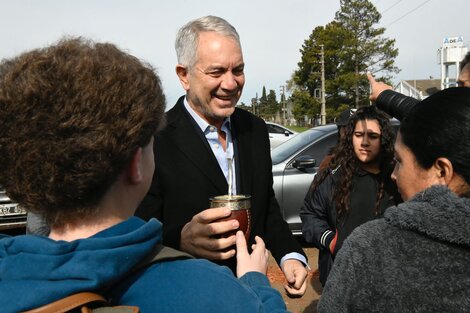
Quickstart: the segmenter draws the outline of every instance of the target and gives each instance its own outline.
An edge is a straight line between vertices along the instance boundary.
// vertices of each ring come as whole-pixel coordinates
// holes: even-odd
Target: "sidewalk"
[[[311,270],[308,276],[307,289],[305,295],[300,298],[290,298],[287,296],[283,286],[286,282],[283,274],[272,257],[270,257],[267,275],[271,283],[272,287],[277,289],[282,294],[288,310],[294,313],[306,313],[317,312],[316,307],[322,291],[322,287],[318,279],[317,261],[318,255],[318,250],[315,248],[308,247],[303,249],[308,257]]]

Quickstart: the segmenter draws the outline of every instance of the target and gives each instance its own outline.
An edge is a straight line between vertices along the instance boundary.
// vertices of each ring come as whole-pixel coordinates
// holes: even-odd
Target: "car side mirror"
[[[293,167],[298,169],[301,170],[303,169],[314,168],[316,164],[316,160],[313,157],[309,155],[302,155],[295,159],[292,164]]]
[[[290,132],[286,130],[287,131],[284,131],[285,136],[288,137],[290,134]]]

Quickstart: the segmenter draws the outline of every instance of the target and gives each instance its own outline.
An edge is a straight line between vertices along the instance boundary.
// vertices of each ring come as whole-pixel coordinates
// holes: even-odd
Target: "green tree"
[[[266,112],[265,110],[266,118],[269,119],[273,119],[276,115],[276,114],[280,109],[279,103],[278,103],[276,98],[276,94],[274,90],[270,90],[268,96],[267,94],[266,103]]]
[[[342,80],[341,75],[343,60],[344,57],[341,52],[343,48],[343,44],[351,34],[338,23],[334,21],[324,26],[317,26],[307,40],[306,39],[300,50],[301,54],[301,60],[298,64],[298,69],[294,72],[290,86],[298,87],[302,89],[307,90],[312,97],[319,95],[321,84],[321,72],[320,45],[324,44],[325,76],[325,86],[328,105],[332,106],[336,109],[339,103],[343,103],[348,101],[348,96],[342,86],[341,82]]]
[[[369,88],[367,79],[364,73],[368,70],[374,73],[380,71],[385,78],[391,78],[392,73],[397,73],[398,69],[394,66],[394,60],[399,51],[394,46],[396,41],[383,37],[385,29],[373,27],[380,22],[381,15],[369,0],[340,0],[340,9],[336,14],[334,20],[325,26],[319,26],[314,29],[308,39],[305,40],[300,50],[301,54],[301,59],[296,70],[293,75],[290,84],[294,89],[299,88],[307,91],[311,97],[315,97],[321,85],[320,45],[324,46],[325,85],[327,105],[327,121],[332,119],[338,113],[340,104],[356,105],[356,107],[368,104],[368,98]],[[332,113],[333,117],[328,117]]]
[[[384,38],[385,28],[374,28],[374,25],[378,24],[381,18],[381,14],[377,10],[375,6],[368,0],[340,0],[340,10],[336,12],[335,19],[343,28],[348,30],[350,34],[343,51],[345,64],[348,71],[344,72],[346,85],[349,91],[353,93],[355,97],[354,101],[356,108],[368,102],[367,97],[364,97],[369,91],[368,81],[363,73],[366,71],[376,72],[381,71],[387,79],[391,78],[391,74],[400,72],[394,64],[394,60],[398,53],[398,49],[394,48],[395,40]]]
[[[305,126],[305,117],[307,117],[307,124],[310,125],[310,121],[315,118],[320,114],[320,104],[317,99],[313,98],[307,90],[301,90],[299,87],[292,92],[292,94],[289,99],[293,104],[292,113],[301,126]]]
[[[274,90],[270,90],[268,94],[267,94],[265,85],[264,87],[263,85],[262,94],[257,104],[257,115],[266,120],[273,120],[276,115],[276,114],[280,109],[279,103],[278,103],[276,98],[276,94]]]
[[[267,99],[266,89],[265,86],[263,86],[262,93],[261,97],[259,99],[258,106],[259,110],[258,111],[258,115],[263,118],[266,118]]]
[[[252,108],[251,106],[247,106],[244,102],[239,102],[241,103],[237,104],[237,107],[243,109],[247,111],[252,112]]]

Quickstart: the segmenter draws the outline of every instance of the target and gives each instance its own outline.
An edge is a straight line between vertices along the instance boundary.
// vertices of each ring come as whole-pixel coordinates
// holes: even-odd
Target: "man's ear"
[[[142,169],[142,156],[143,150],[140,146],[133,154],[130,162],[127,169],[127,176],[131,184],[137,184],[141,182],[142,182],[143,178]]]
[[[189,90],[190,86],[188,77],[189,75],[189,71],[186,66],[184,66],[180,64],[179,63],[176,67],[176,73],[179,79],[182,86],[186,91]]]
[[[435,168],[438,179],[444,184],[448,186],[454,178],[454,173],[453,166],[449,159],[442,157],[439,158],[435,160],[433,167]]]

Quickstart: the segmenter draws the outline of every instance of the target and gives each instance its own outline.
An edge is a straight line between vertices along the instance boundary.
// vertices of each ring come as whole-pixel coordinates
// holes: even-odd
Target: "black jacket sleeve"
[[[329,174],[325,179],[314,191],[310,188],[304,200],[304,204],[300,211],[300,215],[302,222],[302,232],[306,241],[313,244],[316,248],[323,249],[328,248],[328,246],[335,234],[336,217],[334,210],[333,196],[334,188],[334,179],[333,174]]]
[[[393,117],[401,121],[405,118],[408,113],[419,101],[417,99],[403,95],[403,94],[396,92],[392,90],[386,90],[380,93],[376,101],[376,105],[377,107]]]

